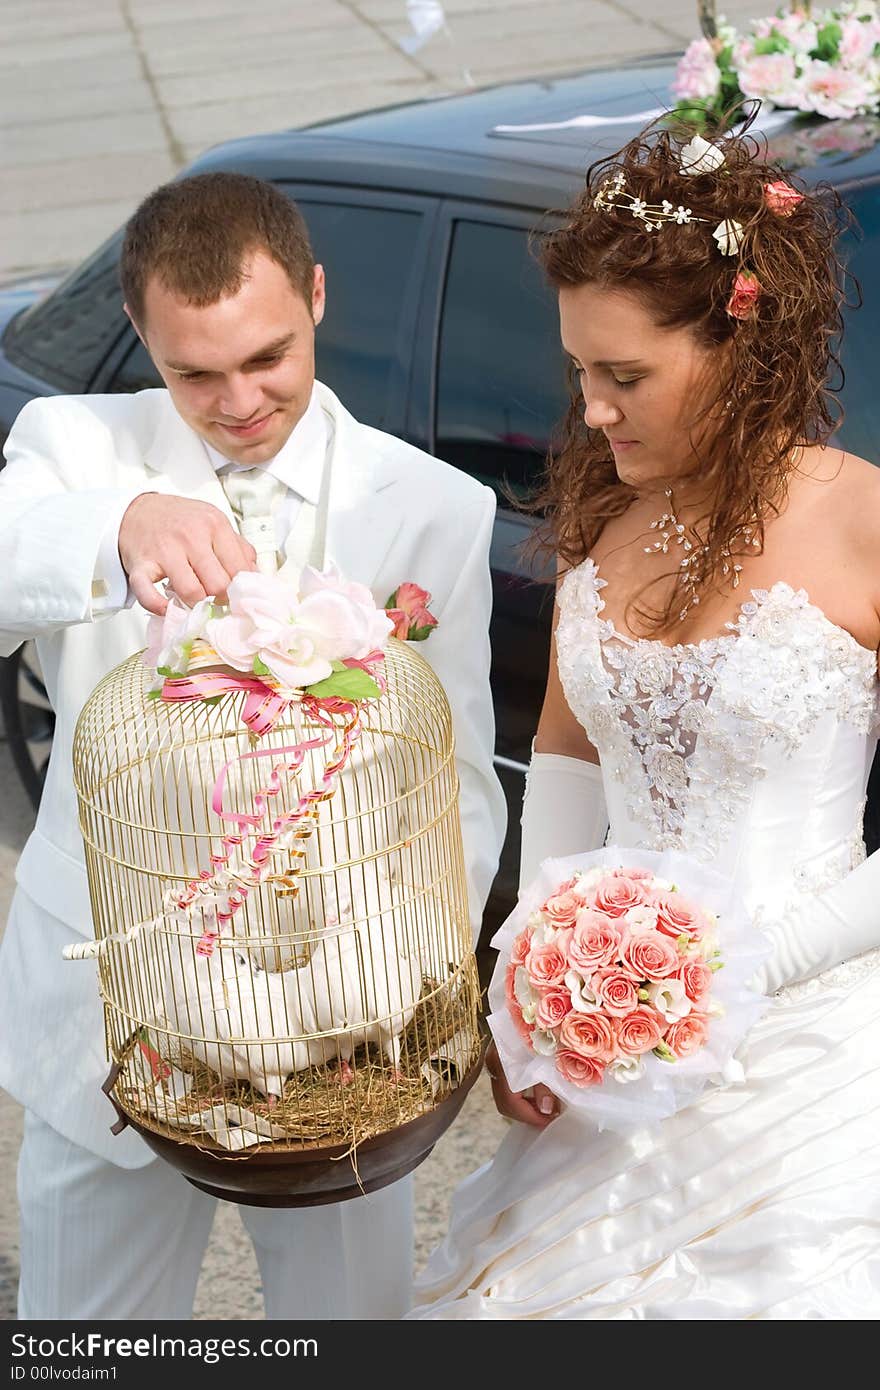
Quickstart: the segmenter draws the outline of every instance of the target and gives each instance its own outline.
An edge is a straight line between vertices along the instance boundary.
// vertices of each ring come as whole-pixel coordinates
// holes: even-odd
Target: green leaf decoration
[[[815,49],[811,50],[810,56],[826,62],[834,62],[839,58],[842,35],[842,26],[835,22],[829,22],[819,30]]]
[[[252,668],[255,674],[259,676],[267,676],[271,674],[268,668],[258,655],[253,656]]]
[[[397,607],[397,597],[399,590],[395,589],[383,606],[386,610]]]
[[[344,668],[334,671],[332,675],[306,688],[307,693],[319,699],[333,697],[349,700],[356,700],[376,698],[381,695],[381,691],[375,680],[360,668]]]
[[[755,55],[762,56],[788,52],[792,51],[792,45],[784,36],[778,33],[774,33],[766,37],[756,39],[753,46]]]
[[[407,640],[412,641],[425,641],[436,628],[432,625],[426,625],[421,627],[411,627],[407,635]]]

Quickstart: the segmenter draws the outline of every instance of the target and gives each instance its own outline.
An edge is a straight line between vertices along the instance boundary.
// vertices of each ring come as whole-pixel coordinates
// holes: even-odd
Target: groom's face
[[[246,260],[241,289],[211,304],[198,307],[170,291],[155,276],[147,282],[144,299],[144,322],[137,328],[181,416],[203,439],[230,461],[254,465],[266,462],[279,452],[308,406],[314,382],[314,336],[324,311],[324,275],[317,265],[310,303],[291,283],[284,269],[266,253],[258,250]]]

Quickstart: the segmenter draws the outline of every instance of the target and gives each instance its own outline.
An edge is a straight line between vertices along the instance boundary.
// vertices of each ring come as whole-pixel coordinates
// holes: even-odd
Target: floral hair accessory
[[[744,229],[738,221],[731,219],[724,219],[715,229],[712,234],[718,246],[719,251],[724,255],[735,255],[739,253],[744,240]]]
[[[711,220],[694,214],[691,208],[664,200],[659,204],[650,204],[628,190],[624,173],[619,171],[600,186],[593,200],[595,210],[604,211],[611,209],[627,210],[650,231],[657,231],[665,223],[684,225],[695,223],[711,224]],[[680,170],[682,174],[695,175],[714,172],[724,164],[724,156],[720,148],[696,135],[680,152]],[[712,234],[722,255],[737,255],[745,238],[741,223],[732,219],[725,219],[715,227]]]
[[[755,311],[761,292],[761,285],[755,275],[746,270],[738,272],[735,280],[733,289],[726,306],[726,311],[729,316],[742,320],[751,317]]]
[[[696,134],[680,151],[680,172],[687,176],[691,176],[714,172],[725,163],[724,153],[715,145]]]
[[[634,218],[641,221],[648,231],[658,231],[663,222],[673,222],[679,225],[708,221],[694,215],[689,207],[675,206],[666,199],[660,204],[650,204],[627,190],[625,175],[620,171],[600,186],[593,201],[595,210],[604,211],[614,208],[631,211]]]
[[[764,201],[769,210],[781,216],[790,216],[798,205],[803,199],[803,195],[799,193],[790,185],[782,180],[764,184]]]

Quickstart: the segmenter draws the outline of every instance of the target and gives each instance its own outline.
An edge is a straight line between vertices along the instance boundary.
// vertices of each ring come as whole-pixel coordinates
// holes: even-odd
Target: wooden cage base
[[[202,1191],[228,1202],[263,1207],[299,1207],[346,1201],[390,1185],[418,1167],[456,1117],[482,1068],[481,1055],[453,1091],[440,1098],[431,1110],[384,1133],[350,1145],[319,1146],[295,1149],[268,1144],[234,1155],[190,1142],[181,1142],[144,1125],[121,1108],[113,1090],[120,1069],[116,1064],[103,1086],[119,1116],[114,1133],[127,1126],[138,1132],[151,1149]]]

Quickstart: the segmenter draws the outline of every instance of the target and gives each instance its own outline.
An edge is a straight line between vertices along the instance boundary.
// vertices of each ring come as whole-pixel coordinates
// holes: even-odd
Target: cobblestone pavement
[[[404,0],[197,0],[26,0],[0,0],[0,278],[77,261],[115,229],[143,195],[209,146],[232,137],[295,126],[364,108],[447,93],[467,86],[615,63],[634,55],[679,51],[696,32],[695,0],[487,0],[445,0],[450,35],[438,34],[414,54],[405,53],[398,43],[409,31]],[[725,0],[719,7],[734,19],[776,8],[766,0]]]

